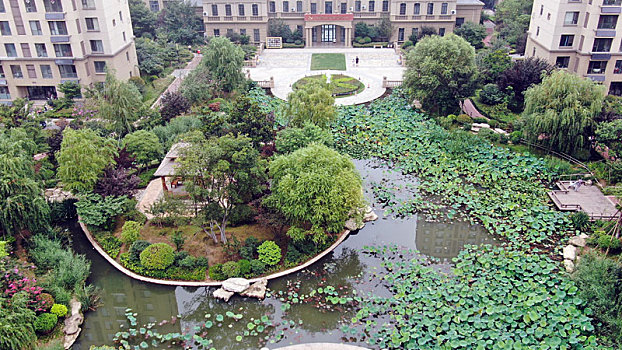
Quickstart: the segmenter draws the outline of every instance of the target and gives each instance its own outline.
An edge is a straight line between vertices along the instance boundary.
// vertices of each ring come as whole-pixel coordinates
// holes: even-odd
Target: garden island
[[[213,37],[192,51],[173,45],[179,38],[138,34],[141,76],[122,81],[109,69],[104,83],[87,86],[65,81],[58,89],[65,95],[42,106],[25,99],[15,99],[10,106],[0,105],[0,349],[37,349],[270,349],[305,343],[351,344],[367,349],[619,349],[622,345],[622,217],[620,210],[622,171],[617,152],[622,152],[622,99],[605,95],[603,86],[534,58],[513,60],[504,41],[484,46],[481,27],[465,25],[455,34],[439,35],[429,30],[414,34],[403,44],[388,48],[266,49],[249,45],[247,36]],[[135,22],[145,25],[134,13],[149,18],[148,10],[141,1],[130,1]],[[364,24],[357,25],[355,34],[375,32]]]

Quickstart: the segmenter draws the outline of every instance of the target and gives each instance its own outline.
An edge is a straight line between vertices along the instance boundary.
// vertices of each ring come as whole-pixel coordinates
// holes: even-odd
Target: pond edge
[[[119,271],[128,277],[141,281],[155,284],[173,286],[196,287],[220,287],[224,281],[206,282],[208,281],[185,281],[165,280],[147,277],[138,274],[126,268],[109,256],[97,242],[79,216],[78,222],[83,232],[95,250],[106,260]],[[310,266],[331,252],[348,237],[351,231],[346,229],[341,234],[339,238],[328,248],[313,258],[303,264],[271,275],[254,278],[247,281],[253,283],[261,279],[265,279],[270,280],[285,276],[302,270]]]

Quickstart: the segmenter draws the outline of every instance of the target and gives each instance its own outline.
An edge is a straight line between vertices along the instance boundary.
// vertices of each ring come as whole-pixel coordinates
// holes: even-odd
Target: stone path
[[[378,98],[387,91],[382,86],[383,76],[390,80],[401,80],[405,69],[398,62],[399,57],[393,49],[345,48],[310,48],[308,49],[296,49],[264,50],[259,59],[258,67],[245,69],[255,81],[269,80],[273,76],[275,85],[271,92],[277,97],[286,100],[288,95],[292,90],[292,85],[300,79],[306,76],[322,74],[344,74],[360,80],[365,86],[365,90],[354,96],[336,99],[336,105],[349,105],[365,103]],[[310,71],[311,57],[313,53],[344,53],[346,57],[346,71]],[[354,59],[359,56],[359,65],[355,66]]]
[[[566,211],[582,211],[588,214],[591,219],[611,219],[618,212],[614,203],[605,196],[596,185],[584,185],[580,186],[578,192],[569,187],[574,181],[562,181],[557,184],[560,190],[550,192],[549,195],[559,210]]]
[[[147,212],[151,206],[163,196],[163,189],[162,184],[160,178],[156,178],[150,182],[144,191],[140,194],[136,208],[147,217],[148,220],[154,219],[152,218],[155,217]]]
[[[159,107],[161,99],[163,95],[169,92],[176,92],[179,88],[181,86],[181,82],[187,77],[187,75],[199,65],[201,61],[203,56],[195,53],[193,59],[188,63],[184,69],[180,69],[174,70],[172,74],[175,78],[175,79],[168,87],[158,98],[153,104],[151,108]]]

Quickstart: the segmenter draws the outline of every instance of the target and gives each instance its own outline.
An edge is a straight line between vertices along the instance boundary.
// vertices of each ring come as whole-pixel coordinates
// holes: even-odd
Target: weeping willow
[[[562,71],[558,71],[543,79],[542,83],[528,89],[525,94],[526,135],[529,141],[543,145],[551,149],[574,155],[589,147],[589,136],[593,134],[595,125],[594,118],[601,112],[605,94],[605,88],[587,79]]]
[[[36,339],[36,335],[33,327],[33,323],[36,317],[35,313],[27,308],[24,296],[18,293],[10,300],[0,297],[0,349],[7,350],[18,350],[31,349]]]

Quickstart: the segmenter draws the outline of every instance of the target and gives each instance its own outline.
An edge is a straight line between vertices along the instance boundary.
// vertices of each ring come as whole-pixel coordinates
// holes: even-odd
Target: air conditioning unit
[[[362,5],[362,9],[365,10],[366,9],[366,5]]]
[[[355,9],[352,7],[350,7],[349,10],[352,11]]]
[[[456,10],[451,10],[451,14],[454,15],[456,14]]]

